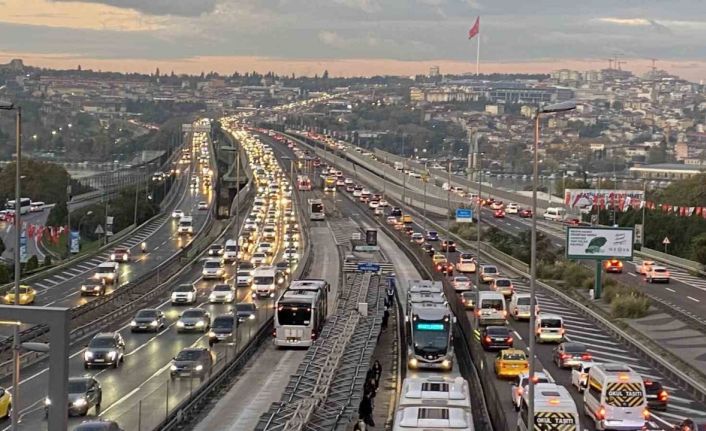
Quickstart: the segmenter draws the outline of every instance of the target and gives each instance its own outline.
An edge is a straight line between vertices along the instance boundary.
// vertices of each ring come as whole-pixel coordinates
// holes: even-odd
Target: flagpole
[[[479,64],[480,44],[480,38],[481,38],[480,34],[478,34],[477,41],[477,46],[476,65],[476,76],[480,75],[479,74]]]

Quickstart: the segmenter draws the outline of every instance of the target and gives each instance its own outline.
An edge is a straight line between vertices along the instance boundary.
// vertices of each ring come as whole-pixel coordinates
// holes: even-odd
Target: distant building
[[[504,113],[504,105],[490,104],[485,106],[485,112],[492,115],[503,115]]]
[[[9,63],[0,65],[0,70],[7,71],[22,72],[24,69],[24,65],[22,60],[20,59],[12,59]]]
[[[440,76],[440,70],[439,66],[431,66],[429,72],[429,77],[436,77]]]
[[[630,173],[637,178],[642,178],[660,180],[676,180],[685,179],[706,172],[706,166],[702,165],[690,165],[671,163],[663,163],[661,164],[655,164],[638,166],[629,168]]]
[[[682,161],[686,160],[689,156],[689,147],[686,141],[680,141],[675,144],[675,157],[678,161]]]

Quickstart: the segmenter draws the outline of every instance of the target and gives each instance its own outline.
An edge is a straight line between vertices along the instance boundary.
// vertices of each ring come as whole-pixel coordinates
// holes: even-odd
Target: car
[[[437,231],[430,230],[432,231],[426,231],[426,240],[429,241],[439,241],[439,236]]]
[[[646,281],[649,283],[659,282],[670,283],[670,273],[666,267],[654,265],[650,269],[646,274]]]
[[[529,380],[529,373],[524,373],[517,376],[511,385],[511,400],[516,411],[520,411],[522,398],[525,391],[528,390]],[[544,372],[536,371],[533,378],[533,384],[550,383],[554,383],[553,379]]]
[[[511,297],[514,293],[514,287],[512,282],[509,278],[498,277],[494,278],[490,281],[490,288],[495,291],[502,293],[506,298]]]
[[[19,285],[19,299],[16,298],[14,288],[10,288],[3,297],[4,303],[8,304],[27,305],[35,303],[37,293],[35,289],[27,285]]]
[[[111,252],[110,259],[113,262],[126,262],[130,261],[130,253],[129,248],[125,247],[117,247]]]
[[[565,341],[561,343],[553,349],[553,360],[558,368],[562,368],[575,367],[579,365],[581,361],[588,361],[592,360],[592,356],[588,351],[586,346],[582,343]]]
[[[585,390],[587,386],[588,376],[590,369],[594,364],[594,362],[590,360],[585,361],[581,360],[575,367],[572,367],[571,374],[571,382],[572,386],[576,387],[577,391],[581,393]]]
[[[147,331],[158,332],[166,326],[166,318],[164,313],[158,309],[151,308],[147,309],[142,309],[138,311],[133,319],[130,323],[131,332]]]
[[[408,226],[404,225],[402,231],[409,236],[411,236],[414,232],[414,228],[410,226]]]
[[[505,210],[507,214],[517,214],[519,210],[519,208],[518,204],[514,203],[510,203],[506,206]]]
[[[382,207],[380,206],[379,206],[373,210],[373,214],[377,216],[379,216],[384,215],[384,211]]]
[[[490,209],[495,210],[502,210],[504,209],[504,205],[502,201],[491,201],[489,205]]]
[[[436,266],[442,263],[448,262],[447,261],[446,256],[442,254],[437,253],[432,256],[432,263]]]
[[[527,356],[524,351],[517,349],[504,349],[499,352],[495,358],[494,365],[496,376],[500,378],[515,377],[521,374],[529,372],[529,366]]]
[[[471,290],[472,286],[471,281],[468,277],[464,276],[456,276],[452,278],[451,283],[455,291],[464,291]]]
[[[85,421],[73,428],[74,431],[124,431],[117,422],[109,420],[98,419],[96,420]]]
[[[421,233],[417,232],[413,232],[415,233],[412,233],[410,241],[417,244],[423,244],[424,242],[424,237]]]
[[[651,410],[658,410],[663,411],[667,410],[669,395],[667,391],[664,387],[661,382],[643,377],[643,381],[645,388],[648,408]]]
[[[203,347],[189,347],[181,350],[172,360],[170,366],[170,378],[174,379],[178,377],[198,377],[202,380],[210,373],[213,363],[213,359],[209,350]]]
[[[604,262],[604,267],[606,272],[609,273],[622,273],[623,267],[623,262],[617,259],[609,259]]]
[[[511,348],[513,347],[513,339],[511,330],[505,326],[486,326],[481,329],[480,336],[480,341],[484,350],[502,349]]]
[[[499,210],[495,210],[493,216],[495,218],[505,218],[505,211],[501,209],[497,209]]]
[[[208,256],[216,257],[221,256],[224,254],[224,246],[221,244],[212,244],[208,249],[208,253],[207,251]]]
[[[97,417],[100,413],[102,398],[102,389],[100,384],[93,376],[85,376],[81,377],[70,377],[67,384],[68,406],[68,412],[69,416],[86,416],[91,408],[95,408],[95,414]],[[44,402],[45,406],[45,417],[48,416],[48,411],[52,401],[47,397]]]
[[[405,227],[405,226],[402,222],[398,221],[393,225],[394,230],[402,231]]]
[[[465,273],[476,273],[476,261],[473,255],[470,253],[461,252],[459,255],[458,261],[456,265],[456,269],[460,272]]]
[[[531,297],[530,293],[519,293],[515,292],[512,296],[509,306],[508,305],[510,315],[516,320],[529,319],[531,315],[530,307]],[[538,310],[539,308],[535,302],[535,309]]]
[[[207,333],[210,327],[210,315],[206,310],[199,308],[191,308],[182,312],[176,323],[177,331],[179,333],[187,331],[197,331]]]
[[[655,265],[655,262],[650,260],[645,260],[635,267],[636,272],[640,274],[645,275],[648,273],[651,268],[651,267]]]
[[[208,258],[204,263],[202,269],[202,279],[222,279],[226,276],[224,267],[221,259],[213,258]]]
[[[223,283],[224,284],[216,284],[209,295],[209,303],[232,303],[235,299],[235,291],[232,285]]]
[[[456,250],[456,246],[455,241],[451,240],[444,240],[441,242],[441,246],[440,248],[442,252],[455,252]]]
[[[176,286],[172,289],[170,301],[171,305],[186,304],[192,304],[196,303],[197,299],[197,291],[196,287],[192,284],[181,284]]]
[[[521,218],[531,218],[533,215],[532,210],[527,208],[523,208],[518,211],[518,216]]]
[[[125,343],[122,336],[119,332],[101,332],[96,334],[86,347],[83,355],[84,359],[84,368],[88,370],[91,366],[98,365],[112,365],[115,369],[124,361],[125,347]]]
[[[93,280],[102,282],[110,284],[119,284],[119,264],[116,262],[105,262],[98,265],[98,266],[93,276]]]
[[[368,204],[368,207],[371,209],[375,209],[379,207],[379,201],[371,200],[370,200]]]
[[[389,206],[389,202],[388,201],[384,199],[380,199],[379,202],[379,206],[382,207],[387,207]]]
[[[300,257],[298,252],[296,248],[289,248],[284,250],[283,255],[283,259],[288,260],[286,261],[298,262],[298,261]]]
[[[432,256],[436,254],[434,247],[431,244],[427,243],[423,243],[421,247],[424,252],[425,253],[430,256]]]
[[[397,217],[393,216],[388,216],[386,219],[386,223],[390,225],[392,225],[397,224],[398,220]]]
[[[185,214],[183,210],[179,209],[174,209],[171,214],[172,218],[177,219],[178,219],[184,216]]]
[[[11,414],[12,410],[12,396],[10,392],[4,388],[0,387],[0,419],[4,419],[8,418]]]
[[[360,198],[362,195],[363,188],[361,187],[355,187],[352,194],[355,197]]]
[[[257,311],[257,307],[255,303],[250,302],[248,303],[240,303],[236,304],[235,311],[235,315],[239,323],[240,322],[244,322],[247,320],[252,320],[256,319]]]
[[[393,216],[398,218],[401,217],[402,217],[402,212],[401,208],[397,207],[393,207],[390,209],[389,216]]]
[[[436,271],[447,275],[447,276],[451,276],[453,275],[454,267],[453,263],[445,261],[436,265],[435,268]]]
[[[487,283],[491,282],[495,278],[500,276],[499,270],[496,266],[484,264],[485,265],[480,265],[480,277],[483,282]]]
[[[209,342],[209,347],[216,343],[236,343],[236,323],[235,318],[232,313],[217,315],[212,322],[211,328],[208,334]]]
[[[465,309],[470,310],[474,310],[477,297],[477,293],[474,291],[463,291],[460,295],[461,301]]]
[[[354,192],[355,190],[355,186],[352,184],[348,184],[345,186],[345,190],[348,192]]]

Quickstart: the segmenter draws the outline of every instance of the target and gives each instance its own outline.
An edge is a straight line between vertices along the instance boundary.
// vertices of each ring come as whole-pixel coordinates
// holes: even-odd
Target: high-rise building
[[[440,70],[439,66],[431,66],[429,72],[429,77],[436,77],[440,75]]]

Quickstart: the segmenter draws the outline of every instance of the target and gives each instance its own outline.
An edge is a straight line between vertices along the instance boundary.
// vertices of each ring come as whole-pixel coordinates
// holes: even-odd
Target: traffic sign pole
[[[594,280],[593,299],[596,300],[600,299],[602,294],[602,260],[595,260],[595,273]]]

